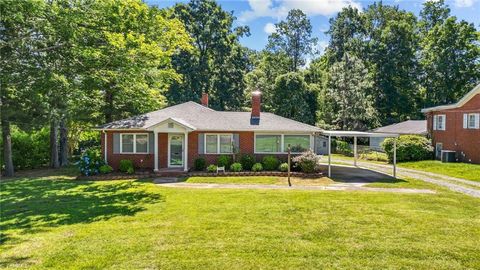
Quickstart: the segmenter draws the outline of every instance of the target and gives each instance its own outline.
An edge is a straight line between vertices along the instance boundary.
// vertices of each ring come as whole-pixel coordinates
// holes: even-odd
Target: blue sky
[[[309,17],[312,24],[314,36],[319,37],[319,46],[324,47],[328,42],[328,36],[324,34],[328,27],[328,22],[343,6],[352,5],[363,9],[375,1],[353,0],[246,0],[242,1],[236,0],[221,1],[217,0],[224,10],[231,11],[237,19],[234,26],[246,25],[250,27],[251,36],[240,39],[242,44],[252,49],[260,50],[264,48],[267,42],[267,38],[269,33],[274,30],[274,24],[285,18],[286,15],[290,9],[298,8],[304,11]],[[475,24],[476,28],[480,28],[480,0],[449,0],[445,2],[450,6],[451,14],[459,18]],[[401,9],[414,12],[417,16],[422,7],[423,0],[390,0],[382,2],[386,4],[399,5]],[[176,2],[188,2],[186,1],[156,0],[145,0],[146,4],[162,7],[160,8],[173,6]]]

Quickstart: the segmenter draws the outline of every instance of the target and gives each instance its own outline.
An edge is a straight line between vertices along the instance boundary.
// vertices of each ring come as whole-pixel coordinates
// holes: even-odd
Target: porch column
[[[188,171],[188,132],[183,133],[185,134],[184,139],[185,137],[184,157],[185,155],[184,160],[184,171]]]
[[[329,135],[328,138],[328,177],[331,177],[331,135]]]
[[[354,166],[357,166],[357,136],[354,136]]]
[[[396,178],[396,144],[397,138],[394,138],[394,144],[393,153],[394,151],[393,155],[394,153],[393,158],[393,177]]]
[[[154,131],[154,171],[157,172],[158,170],[158,146],[159,148],[158,141],[158,132]]]

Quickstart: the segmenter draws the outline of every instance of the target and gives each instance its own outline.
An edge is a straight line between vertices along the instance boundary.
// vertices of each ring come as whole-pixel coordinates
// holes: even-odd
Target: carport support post
[[[393,177],[396,178],[396,144],[397,138],[394,139],[393,155]]]
[[[331,177],[331,135],[329,135],[328,138],[328,177]]]
[[[357,166],[357,136],[354,136],[354,166]]]

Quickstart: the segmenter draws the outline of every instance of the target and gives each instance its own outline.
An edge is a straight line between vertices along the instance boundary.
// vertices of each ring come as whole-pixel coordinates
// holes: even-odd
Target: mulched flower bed
[[[214,173],[195,171],[187,173],[180,172],[174,175],[170,173],[158,173],[145,171],[143,172],[136,172],[133,174],[128,174],[117,172],[106,174],[101,175],[85,176],[81,175],[76,178],[78,180],[106,180],[129,179],[133,179],[152,178],[164,176],[178,176],[176,177],[187,176],[189,177],[194,176],[210,177],[239,176],[269,176],[288,177],[288,172],[271,171],[251,172],[252,171],[236,172]],[[308,174],[301,172],[291,172],[291,177],[312,178],[317,178],[325,176],[321,172]]]

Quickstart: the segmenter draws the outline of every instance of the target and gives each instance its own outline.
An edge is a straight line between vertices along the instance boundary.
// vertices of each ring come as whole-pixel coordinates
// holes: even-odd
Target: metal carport
[[[356,131],[331,131],[325,130],[320,133],[328,137],[328,177],[331,177],[331,136],[338,137],[354,137],[354,166],[357,166],[357,137],[390,137],[395,138],[399,137],[399,134],[383,133],[364,132]],[[394,141],[394,147],[393,152],[394,150],[393,161],[393,177],[396,178],[396,138]]]

